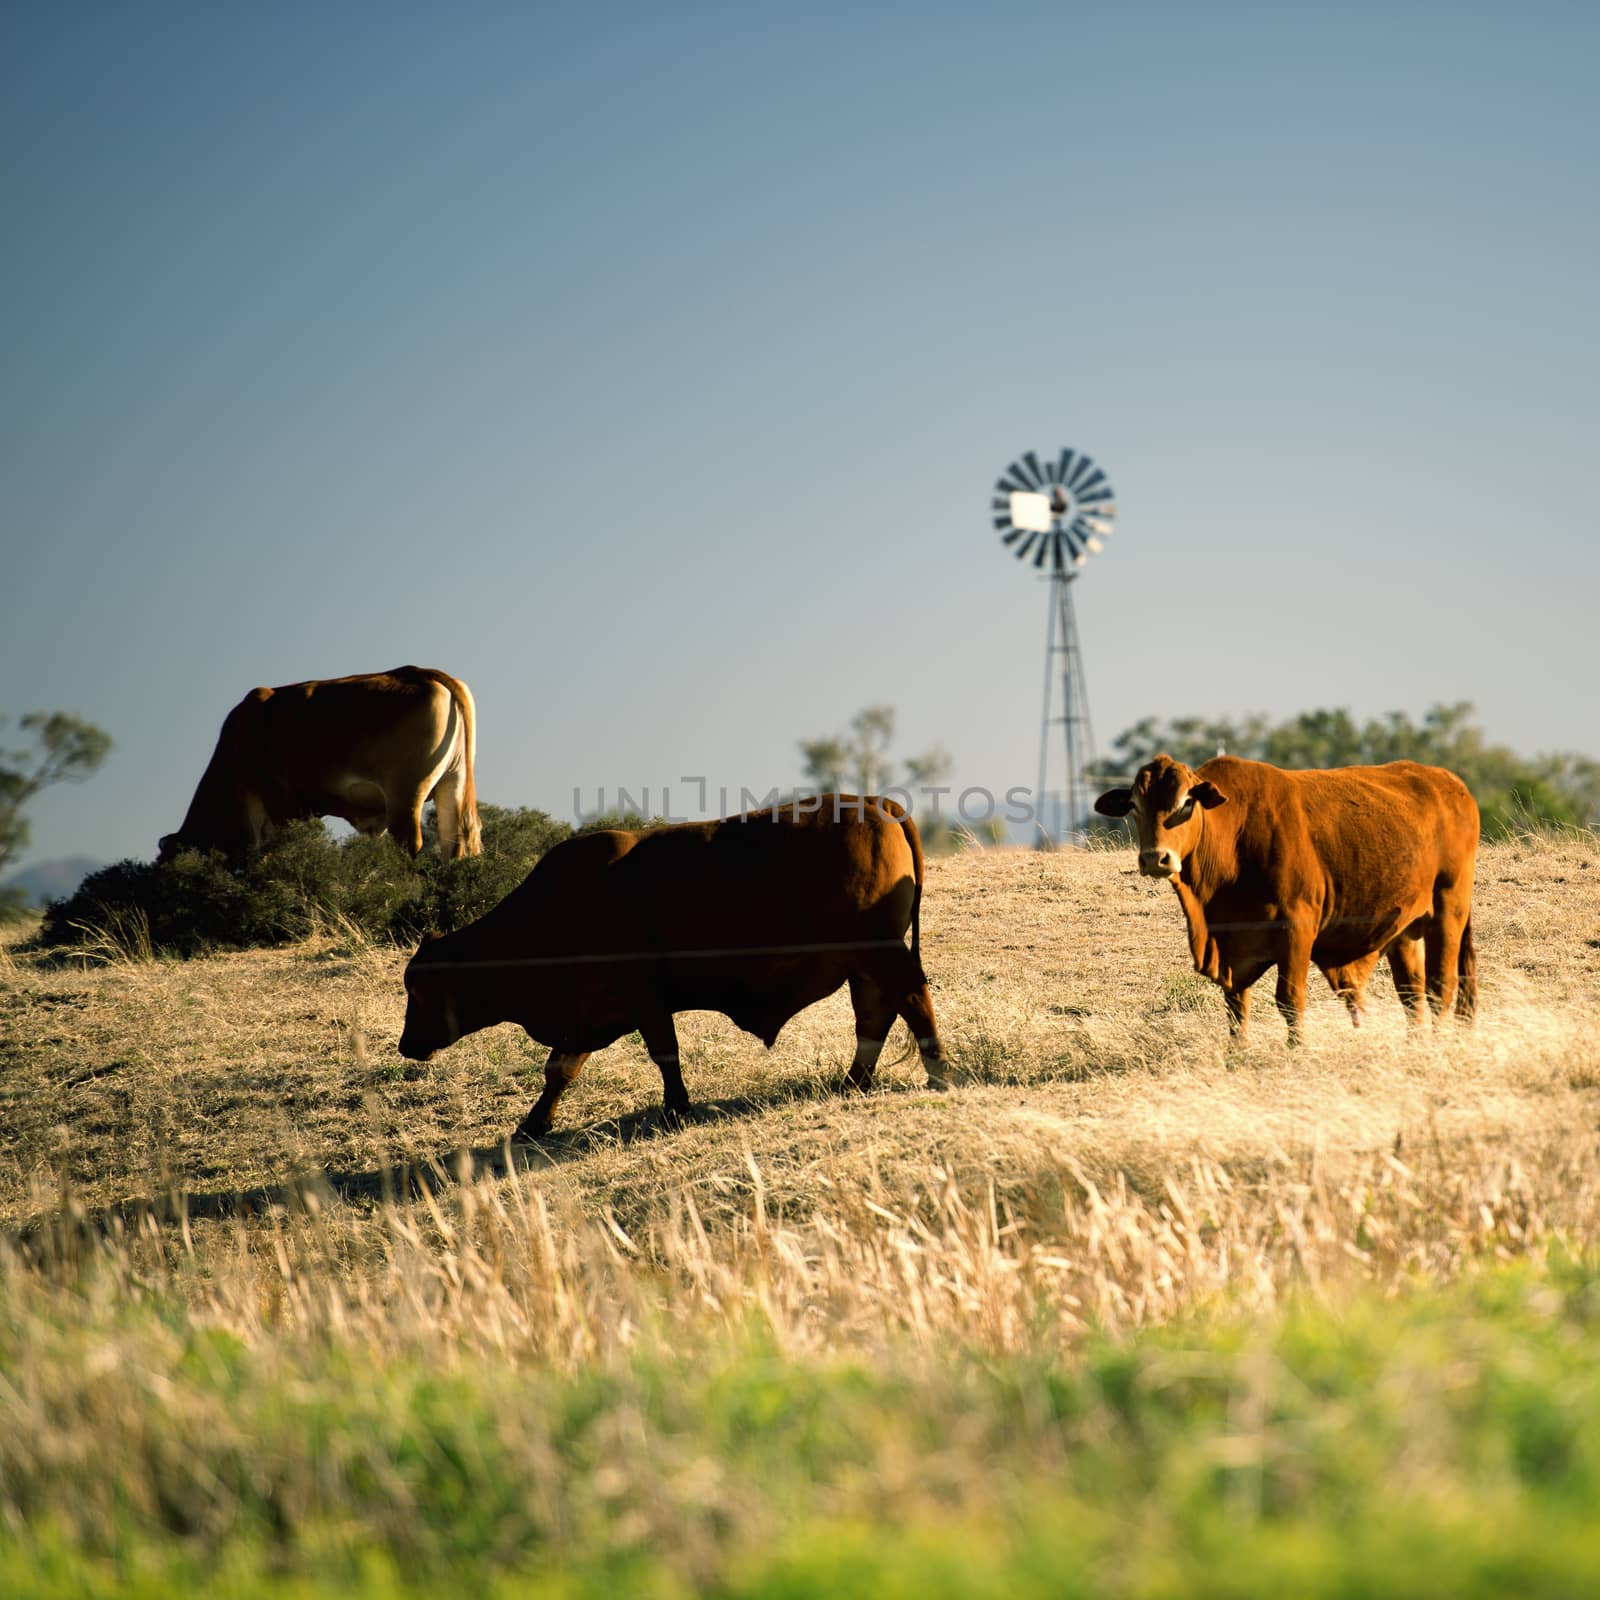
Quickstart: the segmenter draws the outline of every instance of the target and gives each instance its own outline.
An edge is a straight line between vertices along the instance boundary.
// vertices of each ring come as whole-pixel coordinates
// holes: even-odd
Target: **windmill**
[[[998,478],[991,507],[994,527],[1016,558],[1049,575],[1050,585],[1038,783],[1035,793],[1035,819],[1041,848],[1080,829],[1088,813],[1088,772],[1094,760],[1093,737],[1073,602],[1073,584],[1088,555],[1100,551],[1111,532],[1116,510],[1112,488],[1104,472],[1087,455],[1064,448],[1055,460],[1042,463],[1032,450],[1012,462]],[[1055,721],[1063,727],[1066,765],[1064,788],[1051,827],[1046,826],[1045,803],[1051,728]],[[1052,719],[1052,693],[1059,658],[1062,713]]]

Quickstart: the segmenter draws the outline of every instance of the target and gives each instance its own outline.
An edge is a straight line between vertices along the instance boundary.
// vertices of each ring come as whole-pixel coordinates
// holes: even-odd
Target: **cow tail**
[[[914,892],[911,916],[911,952],[919,973],[922,971],[920,957],[920,906],[923,892],[924,874],[924,857],[918,829],[912,816],[908,812],[901,820],[901,825],[912,855],[914,876]]]
[[[461,817],[460,824],[464,850],[469,855],[482,854],[481,825],[477,807],[475,781],[476,747],[475,703],[465,684],[452,679],[452,694],[456,697],[465,725],[465,755],[466,767],[460,791]]]
[[[1458,973],[1459,983],[1455,1006],[1456,1015],[1463,1020],[1471,1020],[1475,1015],[1477,999],[1477,974],[1475,950],[1469,913],[1463,932],[1460,946]]]
[[[448,691],[463,725],[464,769],[458,789],[458,830],[463,855],[478,855],[482,852],[481,825],[477,807],[475,782],[476,736],[475,703],[467,684],[436,668],[415,668]]]

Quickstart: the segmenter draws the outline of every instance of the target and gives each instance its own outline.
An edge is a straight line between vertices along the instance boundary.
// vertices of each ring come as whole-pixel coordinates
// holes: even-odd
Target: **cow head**
[[[1203,813],[1225,803],[1227,796],[1209,781],[1200,779],[1190,768],[1163,753],[1138,771],[1131,787],[1112,789],[1095,800],[1095,811],[1113,817],[1133,816],[1138,835],[1141,875],[1176,880],[1201,834]]]
[[[439,1050],[447,1047],[472,1029],[463,1025],[461,1013],[462,973],[443,961],[438,949],[441,936],[427,932],[403,975],[408,998],[405,1021],[398,1047],[400,1054],[408,1059],[426,1061]]]
[[[179,833],[172,833],[161,837],[158,843],[157,863],[164,864],[173,861],[184,847],[184,843]]]

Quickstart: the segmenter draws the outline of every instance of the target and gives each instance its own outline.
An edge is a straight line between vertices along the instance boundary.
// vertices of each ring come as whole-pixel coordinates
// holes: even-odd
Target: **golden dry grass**
[[[508,1160],[502,1141],[534,1097],[542,1054],[510,1025],[470,1037],[422,1067],[397,1057],[405,953],[341,939],[199,961],[62,964],[12,952],[0,958],[0,1217],[22,1259],[43,1264],[105,1239],[131,1282],[160,1280],[241,1331],[275,1320],[362,1330],[362,1338],[461,1341],[580,1359],[661,1315],[739,1318],[755,1305],[786,1341],[958,1336],[1003,1349],[1048,1336],[1165,1318],[1217,1291],[1268,1302],[1292,1281],[1450,1273],[1477,1254],[1523,1251],[1555,1231],[1586,1242],[1600,1237],[1600,1041],[1600,847],[1585,837],[1494,846],[1482,852],[1475,918],[1482,990],[1479,1022],[1410,1031],[1381,977],[1359,1033],[1325,990],[1313,999],[1306,1046],[1290,1053],[1270,1003],[1259,1010],[1250,1047],[1229,1053],[1220,994],[1188,971],[1180,914],[1167,889],[1136,877],[1128,853],[972,853],[931,863],[923,916],[924,958],[950,1054],[974,1081],[945,1095],[930,1092],[894,1037],[873,1095],[835,1096],[852,1033],[842,994],[795,1019],[771,1053],[715,1015],[679,1019],[695,1121],[679,1132],[659,1127],[659,1077],[635,1039],[594,1056],[562,1104],[555,1140]]]
[[[1096,1560],[1095,1593],[1210,1593],[1237,1566],[1260,1592],[1373,1592],[1398,1550],[1452,1592],[1496,1593],[1541,1560],[1547,1594],[1577,1593],[1600,1562],[1581,1501],[1597,1394],[1582,1350],[1600,1234],[1600,844],[1575,838],[1492,848],[1480,862],[1480,1021],[1408,1033],[1393,994],[1378,990],[1359,1034],[1330,995],[1316,997],[1304,1049],[1288,1052],[1270,1006],[1249,1049],[1229,1054],[1220,995],[1189,974],[1178,907],[1121,853],[971,855],[930,865],[924,952],[950,1051],[974,1081],[937,1095],[902,1058],[873,1095],[836,1096],[851,1030],[842,996],[796,1019],[770,1055],[715,1016],[681,1020],[696,1118],[680,1132],[660,1128],[658,1075],[633,1041],[592,1060],[563,1105],[558,1139],[514,1155],[500,1143],[532,1098],[539,1055],[510,1027],[473,1036],[420,1069],[397,1058],[403,953],[328,936],[295,949],[191,961],[62,965],[0,948],[0,1565],[50,1595],[143,1570],[148,1592],[219,1591],[216,1572],[296,1574],[339,1594],[476,1586],[507,1572],[576,1592],[768,1593],[763,1561],[797,1561],[787,1592],[973,1592],[1023,1592],[997,1574],[1034,1571],[1037,1594]],[[1448,1294],[1384,1298],[1463,1276]]]

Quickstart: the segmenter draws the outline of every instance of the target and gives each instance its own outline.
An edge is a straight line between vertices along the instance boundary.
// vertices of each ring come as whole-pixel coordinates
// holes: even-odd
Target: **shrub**
[[[484,854],[449,862],[432,853],[436,835],[430,817],[424,854],[413,862],[387,836],[334,839],[318,819],[295,823],[280,831],[260,853],[232,859],[217,851],[185,851],[169,863],[122,861],[89,876],[68,900],[53,902],[46,911],[37,941],[48,948],[108,940],[122,946],[126,929],[138,928],[140,947],[185,956],[220,949],[275,945],[303,940],[324,922],[345,923],[376,941],[412,942],[426,930],[449,931],[481,916],[521,882],[539,855],[572,832],[568,826],[537,810],[480,805]]]
[[[614,830],[634,831],[662,826],[666,820],[659,816],[647,819],[637,812],[629,811],[620,813],[613,809],[581,820],[575,831],[579,834],[588,834],[599,831]]]

